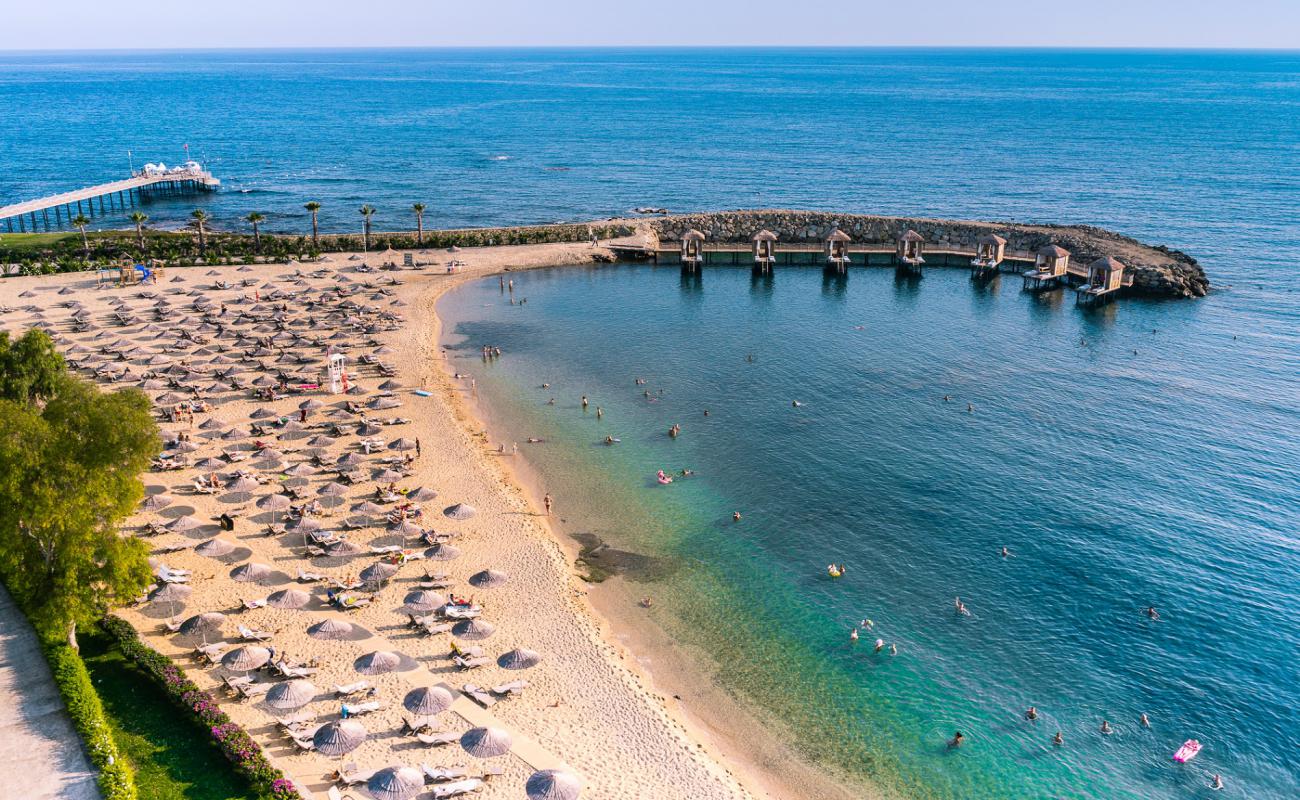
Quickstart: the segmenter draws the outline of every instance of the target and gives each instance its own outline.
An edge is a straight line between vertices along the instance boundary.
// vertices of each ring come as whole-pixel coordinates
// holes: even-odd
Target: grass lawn
[[[81,654],[102,701],[117,744],[135,769],[140,800],[241,800],[257,797],[251,786],[232,767],[201,729],[183,714],[145,674],[123,657],[106,635],[87,631],[79,636]]]

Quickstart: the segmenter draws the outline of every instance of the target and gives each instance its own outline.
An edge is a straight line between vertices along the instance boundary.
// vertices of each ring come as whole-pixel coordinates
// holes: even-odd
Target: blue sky
[[[0,21],[0,49],[123,49],[209,47],[585,45],[1000,45],[1124,47],[1300,48],[1300,0],[866,0],[654,0],[647,2],[611,0],[227,0],[193,3],[163,0],[13,0]]]

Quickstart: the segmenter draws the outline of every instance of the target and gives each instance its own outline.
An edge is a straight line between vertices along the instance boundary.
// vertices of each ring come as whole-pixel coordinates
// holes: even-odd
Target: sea
[[[179,226],[196,206],[232,231],[251,210],[265,214],[269,231],[307,232],[306,200],[320,201],[323,230],[358,231],[362,203],[377,207],[376,228],[412,230],[411,202],[426,203],[425,227],[527,224],[621,216],[644,205],[678,211],[766,207],[1098,225],[1195,255],[1214,287],[1203,300],[1130,299],[1085,311],[1066,292],[1026,295],[1014,274],[975,284],[962,269],[929,268],[919,280],[857,264],[841,277],[794,265],[757,278],[745,267],[707,266],[698,277],[645,263],[563,268],[472,282],[441,300],[450,357],[472,375],[496,436],[538,472],[570,531],[617,554],[631,592],[655,598],[645,616],[710,665],[720,684],[809,760],[866,779],[892,796],[945,798],[1292,798],[1300,795],[1300,233],[1300,52],[716,48],[709,49],[399,50],[0,54],[0,204],[121,177],[144,162],[200,160],[224,182],[218,193],[146,201],[151,226]],[[1170,756],[1188,738],[1204,744],[1198,759],[1180,766]],[[502,357],[484,362],[481,346],[501,347]],[[95,226],[127,225],[109,213]]]

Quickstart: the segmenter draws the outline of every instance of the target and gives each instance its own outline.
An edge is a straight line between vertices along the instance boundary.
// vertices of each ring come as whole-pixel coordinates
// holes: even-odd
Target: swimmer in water
[[[955,749],[960,747],[964,740],[964,737],[960,731],[956,731],[953,738],[948,743],[949,748]]]
[[[944,395],[942,399],[943,399],[944,402],[951,402],[951,396],[949,395]]]
[[[1001,556],[1004,558],[1012,557],[1007,547],[1003,546],[1001,549]]]
[[[1145,612],[1148,617],[1153,620],[1160,620],[1160,615],[1154,607],[1148,607]]]
[[[970,616],[970,612],[958,596],[955,600],[954,606],[957,613],[966,616]]]
[[[709,416],[709,412],[710,413],[708,409],[704,409],[703,414],[705,417]]]
[[[1104,735],[1109,735],[1113,733],[1113,730],[1107,720],[1103,720],[1100,727],[1100,732]]]
[[[875,640],[874,651],[875,653],[879,653],[885,646],[885,642],[879,638]]]
[[[1027,720],[1032,721],[1036,721],[1038,718],[1038,713],[1036,707],[1032,706],[1026,711],[1025,715]]]
[[[1057,731],[1053,738],[1052,743],[1053,745],[1058,747],[1063,745],[1063,735],[1061,731]]]
[[[549,389],[551,384],[547,383],[542,383],[541,388],[545,389]]]
[[[860,623],[860,627],[865,629],[870,630],[874,627],[874,622],[870,619],[865,619]]]
[[[597,419],[603,418],[603,409],[600,407],[596,407],[596,415]]]
[[[742,517],[740,511],[733,511],[733,521],[737,522],[741,521]]]
[[[898,653],[898,649],[896,644],[891,643],[890,648],[890,655],[895,657]]]
[[[1150,722],[1147,713],[1141,713],[1140,716],[1139,721],[1142,726],[1146,728],[1150,728]]]
[[[1225,788],[1220,774],[1215,774],[1209,786],[1212,790],[1221,790]]]
[[[792,401],[792,407],[801,407],[802,403],[800,401],[794,400],[796,401]]]
[[[850,638],[852,642],[857,642],[859,639],[859,632],[857,628],[851,630]]]
[[[967,413],[972,413],[974,412],[974,408],[973,404],[969,403],[967,405]]]
[[[611,445],[615,443],[613,437],[608,434],[604,441],[605,445]]]
[[[589,402],[587,397],[584,394],[581,398],[581,404],[584,411],[588,408]]]

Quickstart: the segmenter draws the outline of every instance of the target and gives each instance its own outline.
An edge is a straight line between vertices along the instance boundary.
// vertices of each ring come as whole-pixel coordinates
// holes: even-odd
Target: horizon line
[[[41,54],[270,52],[387,51],[393,50],[412,51],[573,50],[649,50],[678,51],[707,49],[716,50],[916,51],[989,51],[1208,53],[1251,53],[1300,54],[1300,48],[1261,47],[1218,45],[1047,45],[1013,44],[998,45],[978,44],[879,44],[853,45],[801,44],[704,44],[684,45],[662,44],[535,44],[431,45],[256,45],[250,46],[218,45],[207,47],[165,48],[110,47],[73,48],[26,48],[0,49],[0,56]]]

